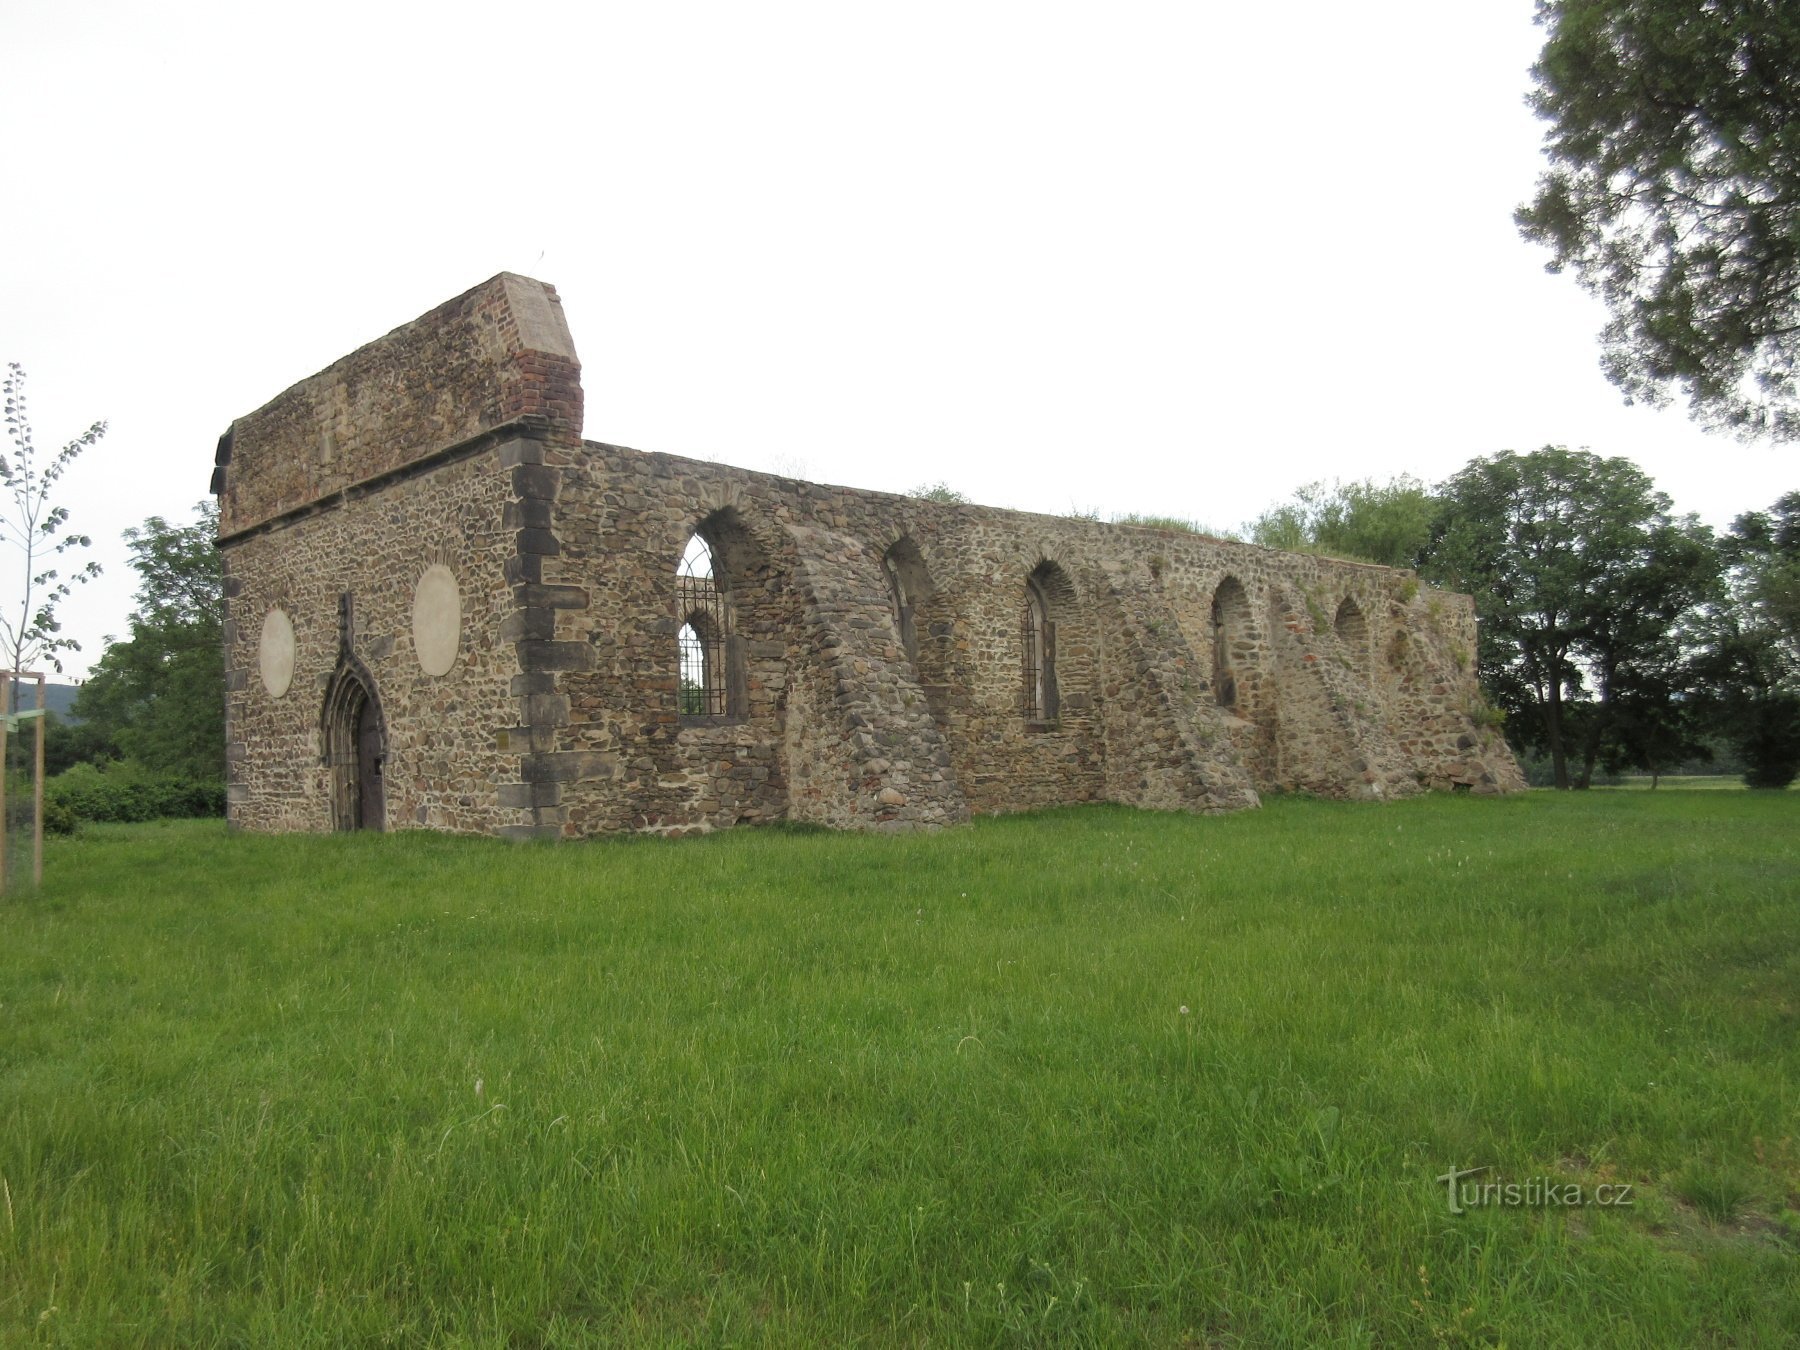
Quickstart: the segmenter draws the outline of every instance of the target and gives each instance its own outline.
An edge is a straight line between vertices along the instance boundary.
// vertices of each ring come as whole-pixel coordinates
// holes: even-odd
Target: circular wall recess
[[[274,608],[267,613],[263,622],[259,645],[259,660],[261,680],[269,694],[276,699],[282,697],[291,685],[295,666],[296,644],[292,622],[282,609]]]
[[[417,584],[413,608],[413,640],[418,661],[427,675],[437,677],[449,673],[459,649],[461,620],[459,589],[454,575],[448,567],[441,564],[433,564],[427,568]]]

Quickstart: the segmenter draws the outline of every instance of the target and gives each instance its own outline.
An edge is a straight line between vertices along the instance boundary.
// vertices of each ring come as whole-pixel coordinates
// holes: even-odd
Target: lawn
[[[1666,775],[1656,779],[1649,774],[1622,775],[1616,782],[1595,785],[1595,790],[1671,790],[1676,791],[1713,790],[1743,791],[1746,787],[1742,774]],[[1788,790],[1800,792],[1800,783],[1792,785]]]
[[[783,830],[532,847],[427,835],[260,839],[197,823],[100,828],[51,846],[42,894],[0,903],[0,1344],[1244,1344],[1792,1344],[1800,1307],[1800,794],[1632,792],[1355,805],[1277,798],[1259,812],[1201,819],[1096,807],[993,820],[933,837],[871,838]],[[1475,1172],[1450,1205],[1449,1169]]]

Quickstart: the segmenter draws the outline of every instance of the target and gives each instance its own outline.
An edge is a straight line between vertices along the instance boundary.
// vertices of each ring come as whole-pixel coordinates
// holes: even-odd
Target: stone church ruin
[[[1409,573],[1167,531],[1006,511],[829,486],[585,440],[579,361],[553,287],[504,273],[335,363],[234,423],[219,443],[214,474],[225,576],[228,812],[234,826],[263,831],[427,828],[525,837],[702,830],[783,819],[874,831],[940,827],[984,813],[1098,800],[1204,813],[1255,806],[1263,790],[1384,799],[1429,790],[1511,791],[1524,785],[1507,747],[1481,716],[1471,601],[1423,586]]]

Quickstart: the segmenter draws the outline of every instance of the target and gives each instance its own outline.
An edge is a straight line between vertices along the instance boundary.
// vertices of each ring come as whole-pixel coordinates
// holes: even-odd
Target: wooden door
[[[385,801],[383,787],[382,737],[379,716],[371,701],[365,698],[356,713],[356,828],[380,831],[385,828]]]

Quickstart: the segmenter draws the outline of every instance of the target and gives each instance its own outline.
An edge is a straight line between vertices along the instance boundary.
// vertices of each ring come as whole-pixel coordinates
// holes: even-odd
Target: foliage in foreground
[[[91,560],[64,575],[61,557],[91,546],[90,537],[68,527],[69,508],[52,502],[59,482],[78,457],[104,437],[108,424],[98,421],[51,456],[42,457],[36,448],[25,389],[25,372],[18,363],[9,363],[3,383],[4,421],[12,452],[0,454],[0,542],[8,545],[8,566],[19,569],[8,585],[17,585],[16,600],[0,606],[0,658],[11,671],[33,670],[41,659],[61,672],[61,652],[79,650],[79,642],[62,634],[57,612],[76,584],[84,584],[100,572],[99,564]]]
[[[1524,235],[1552,249],[1551,271],[1568,268],[1612,310],[1602,338],[1605,373],[1632,399],[1661,404],[1678,388],[1704,424],[1791,441],[1800,438],[1800,157],[1793,132],[1800,64],[1800,8],[1777,0],[1538,0],[1538,18],[1547,31],[1531,103],[1548,124],[1544,147],[1551,164],[1533,201],[1516,214]]]
[[[467,1340],[488,1343],[1778,1344],[1799,1321],[1799,836],[1792,795],[1641,793],[1353,806],[1291,799],[1221,820],[1083,808],[907,840],[780,832],[523,848],[441,836],[253,838],[198,824],[100,828],[55,846],[40,897],[0,907],[0,1180],[0,1341],[322,1344]],[[1451,1215],[1440,1178],[1453,1165],[1501,1181],[1633,1186],[1630,1207],[1479,1208]]]

